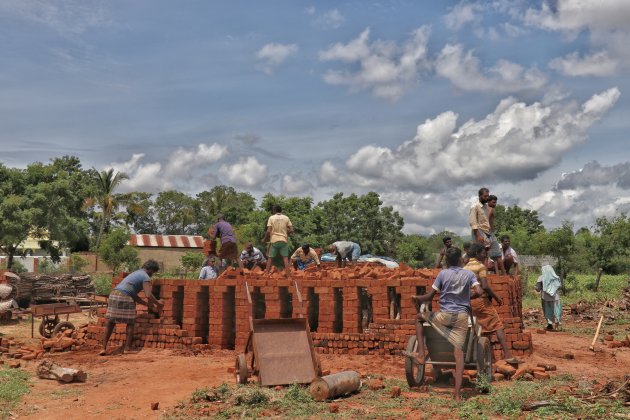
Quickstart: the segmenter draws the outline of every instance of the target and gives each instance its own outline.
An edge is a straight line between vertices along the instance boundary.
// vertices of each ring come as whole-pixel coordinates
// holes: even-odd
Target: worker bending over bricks
[[[116,323],[122,323],[126,324],[126,339],[124,347],[121,346],[111,354],[119,354],[123,353],[123,347],[127,351],[131,351],[136,315],[136,302],[151,308],[155,306],[155,310],[159,312],[163,307],[163,303],[159,301],[153,296],[152,291],[151,277],[160,270],[157,262],[153,260],[148,260],[143,264],[142,268],[129,274],[115,288],[110,294],[108,298],[108,302],[107,311],[105,315],[106,321],[106,327],[102,350],[99,354],[103,356],[107,355],[107,344],[114,330]],[[148,301],[145,301],[137,295],[143,290]]]
[[[473,292],[471,298],[471,307],[478,324],[481,325],[483,334],[490,334],[495,332],[503,350],[503,358],[509,363],[517,363],[518,361],[512,355],[506,339],[503,323],[492,303],[493,298],[500,307],[503,303],[502,300],[491,288],[487,280],[487,269],[484,263],[487,253],[483,245],[477,243],[473,243],[468,251],[469,260],[464,268],[474,273],[481,286],[482,292],[477,294]]]

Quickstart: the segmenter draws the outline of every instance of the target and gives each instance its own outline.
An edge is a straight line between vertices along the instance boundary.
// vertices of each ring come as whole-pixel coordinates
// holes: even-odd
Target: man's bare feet
[[[402,355],[403,355],[410,358],[418,364],[420,365],[424,365],[425,361],[424,357],[421,357],[419,353],[414,352],[402,351]]]

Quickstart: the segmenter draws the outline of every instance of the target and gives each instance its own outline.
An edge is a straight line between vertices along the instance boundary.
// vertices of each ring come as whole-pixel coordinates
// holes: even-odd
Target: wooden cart
[[[257,375],[259,384],[265,386],[286,385],[294,383],[309,383],[322,373],[318,355],[314,351],[308,320],[303,317],[301,293],[296,282],[294,282],[300,310],[297,318],[269,319],[253,319],[253,304],[247,281],[245,287],[250,308],[249,320],[250,324],[250,333],[243,353],[237,354],[235,373],[236,383],[245,384],[250,376]],[[247,356],[251,355],[250,366],[248,370]]]
[[[75,329],[74,325],[68,321],[70,314],[83,312],[81,308],[76,302],[62,302],[58,303],[31,305],[28,312],[32,313],[31,324],[31,337],[34,337],[34,320],[36,316],[42,318],[39,328],[40,335],[44,337],[49,338],[67,329]],[[66,321],[60,321],[59,315],[66,315]]]
[[[420,386],[423,382],[427,364],[432,366],[437,378],[442,368],[455,368],[455,362],[453,345],[435,330],[428,322],[423,322],[426,353],[425,364],[421,365],[411,357],[405,357],[405,368],[406,378],[409,386]],[[477,369],[478,376],[485,376],[490,382],[492,378],[492,350],[490,340],[486,337],[481,336],[481,326],[475,323],[475,318],[471,316],[464,348],[464,369]],[[416,353],[418,349],[417,337],[413,335],[408,339],[406,351],[410,353]]]

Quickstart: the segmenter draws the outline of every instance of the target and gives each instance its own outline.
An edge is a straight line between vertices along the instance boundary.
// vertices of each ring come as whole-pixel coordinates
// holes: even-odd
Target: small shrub
[[[96,294],[103,295],[109,295],[112,289],[112,277],[104,274],[94,275],[92,278],[92,284],[94,285]]]
[[[474,386],[477,391],[481,393],[487,393],[491,391],[492,390],[491,379],[492,378],[487,375],[483,374],[479,374],[474,381]]]
[[[314,401],[310,393],[306,389],[302,387],[299,384],[293,383],[287,390],[284,396],[284,399],[289,401],[301,403],[308,403]]]
[[[12,263],[11,270],[12,271],[16,273],[23,273],[28,271],[24,265],[19,261],[15,259],[14,259]]]
[[[81,273],[89,263],[86,259],[76,254],[72,254],[69,258],[69,263],[70,271],[73,273]]]
[[[256,388],[243,387],[238,394],[234,395],[233,403],[237,406],[245,406],[252,407],[256,406],[265,405],[269,402],[270,399],[267,393],[260,389]]]

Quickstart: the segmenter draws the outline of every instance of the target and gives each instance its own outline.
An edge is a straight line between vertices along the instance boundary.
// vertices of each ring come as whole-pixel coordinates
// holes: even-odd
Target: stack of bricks
[[[325,267],[320,271],[312,270],[294,272],[291,279],[286,279],[281,272],[266,276],[258,269],[241,274],[236,270],[227,270],[218,279],[209,281],[186,279],[152,279],[154,295],[166,302],[161,320],[146,312],[139,311],[135,340],[137,346],[164,348],[215,348],[243,350],[250,332],[249,317],[269,319],[297,317],[301,314],[308,319],[316,349],[322,353],[345,354],[399,354],[404,347],[408,337],[414,333],[415,306],[409,296],[428,292],[439,270],[433,269],[413,269],[402,264],[397,270],[369,264],[360,264],[341,269]],[[519,281],[507,276],[490,275],[488,281],[504,304],[496,308],[505,325],[508,342],[516,356],[532,353],[531,335],[522,331]],[[99,318],[98,324],[90,328],[89,340],[100,340],[104,331],[104,319]],[[118,325],[113,340],[117,343],[124,338],[124,325]],[[253,301],[251,310],[244,287],[247,282]],[[298,285],[304,304],[299,304],[294,281]],[[368,306],[374,320],[368,326],[366,317]],[[439,310],[438,295],[432,303],[432,310]],[[123,280],[121,276],[114,280],[114,285]],[[493,343],[495,352],[499,351],[498,343]]]

